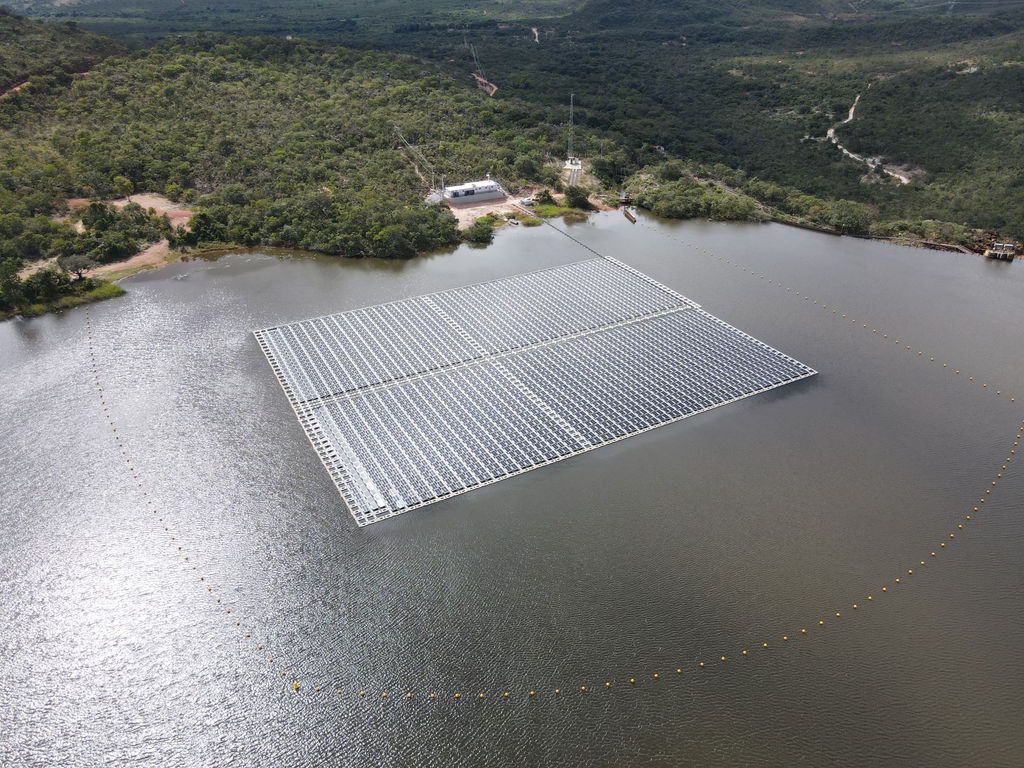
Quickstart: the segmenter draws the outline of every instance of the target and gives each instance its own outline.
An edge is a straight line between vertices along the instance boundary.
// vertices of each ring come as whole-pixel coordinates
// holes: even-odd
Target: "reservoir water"
[[[1014,446],[1024,415],[1024,266],[763,225],[669,223],[608,213],[566,228],[573,237],[662,281],[719,317],[818,370],[820,375],[366,528],[357,528],[303,434],[251,330],[587,258],[593,255],[549,227],[513,228],[484,250],[467,247],[402,263],[343,261],[304,254],[248,252],[180,263],[126,280],[126,297],[53,316],[0,323],[1,529],[0,650],[0,763],[7,765],[214,765],[1015,766],[1024,764],[1024,589],[1021,450]]]

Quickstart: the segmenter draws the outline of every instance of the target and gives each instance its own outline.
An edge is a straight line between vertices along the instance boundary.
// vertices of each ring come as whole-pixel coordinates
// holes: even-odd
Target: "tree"
[[[37,301],[48,302],[53,301],[66,293],[70,283],[70,278],[62,271],[50,268],[46,268],[37,271],[25,279],[22,284],[26,301]]]
[[[19,277],[19,272],[21,268],[21,263],[19,259],[11,257],[0,262],[0,310],[9,310],[19,306],[24,297],[22,287],[22,282]]]
[[[840,232],[848,234],[866,234],[873,217],[871,211],[864,205],[847,200],[838,200],[829,204],[826,219],[828,223]]]
[[[568,207],[585,210],[590,210],[592,206],[588,199],[589,195],[587,188],[575,185],[566,188],[565,195],[565,203]]]
[[[129,197],[134,191],[134,186],[131,180],[121,175],[115,175],[112,180],[116,191],[119,197]]]
[[[494,237],[492,221],[491,217],[483,217],[475,220],[471,226],[465,231],[464,236],[467,241],[477,244],[488,244],[492,242]]]
[[[546,205],[552,205],[556,203],[550,191],[546,189],[541,189],[535,196],[535,200],[537,204]]]
[[[57,262],[58,266],[66,272],[73,273],[76,281],[82,281],[85,277],[85,273],[99,265],[88,257],[82,254],[73,254],[68,256],[62,256],[58,257]]]

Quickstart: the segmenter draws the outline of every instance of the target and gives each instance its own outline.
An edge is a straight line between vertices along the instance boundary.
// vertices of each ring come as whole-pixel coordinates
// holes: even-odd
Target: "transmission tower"
[[[479,61],[475,44],[471,44],[470,47],[476,67],[476,71],[483,80],[487,79],[485,74]]]
[[[573,139],[573,132],[574,128],[573,124],[574,118],[574,93],[570,93],[570,111],[568,131],[567,150],[567,159],[571,161],[574,156]]]

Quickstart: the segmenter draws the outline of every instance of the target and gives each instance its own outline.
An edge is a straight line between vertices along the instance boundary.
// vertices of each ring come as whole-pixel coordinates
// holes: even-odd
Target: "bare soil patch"
[[[25,81],[21,83],[16,85],[0,94],[0,98],[2,98],[19,91],[28,85],[29,85],[30,81]]]
[[[101,265],[85,274],[91,277],[100,277],[110,280],[118,280],[143,270],[157,268],[177,260],[177,254],[171,253],[168,239],[161,239],[128,259]],[[173,227],[187,226],[194,212],[170,200],[162,195],[151,193],[141,193],[126,198],[104,201],[120,210],[130,203],[135,203],[148,210],[152,208],[157,215],[167,215]],[[22,280],[40,269],[57,266],[56,257],[30,263],[18,273]],[[73,210],[87,207],[91,200],[84,198],[67,199],[66,204]],[[80,221],[75,223],[75,229],[82,231]]]
[[[502,200],[492,200],[470,205],[448,205],[458,222],[458,228],[462,230],[467,228],[477,219],[490,214],[502,217],[506,217],[511,214],[521,213],[520,199],[530,197],[537,192],[537,188],[522,188],[517,195],[511,195]]]

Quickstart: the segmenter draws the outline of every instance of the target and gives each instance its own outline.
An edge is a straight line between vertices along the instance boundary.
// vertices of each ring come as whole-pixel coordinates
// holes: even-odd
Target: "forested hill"
[[[536,37],[527,25],[479,22],[469,30],[423,25],[372,42],[451,61],[469,71],[475,65],[464,39],[471,39],[490,80],[499,86],[497,97],[567,105],[569,92],[575,92],[577,122],[620,136],[623,147],[662,146],[673,156],[741,169],[747,174],[828,199],[849,198],[873,206],[881,219],[940,219],[1024,237],[1024,199],[1016,173],[1024,159],[1019,137],[1024,131],[1024,63],[1024,7],[1014,0],[958,5],[954,14],[922,3],[844,4],[815,0],[761,4],[744,0],[591,0],[581,11],[540,23]],[[887,164],[905,164],[914,176],[909,185],[843,155],[825,136],[846,117],[856,96],[861,96],[858,118],[838,131],[858,152]],[[578,150],[610,184],[616,184],[636,169],[621,152],[608,156],[583,143]]]
[[[101,60],[124,49],[112,40],[80,29],[71,23],[54,24],[42,23],[16,16],[0,7],[0,94],[26,81],[31,75],[56,71],[68,73],[85,71]]]
[[[508,183],[554,177],[554,170],[543,163],[564,138],[548,111],[513,100],[495,101],[461,78],[405,56],[326,47],[302,41],[198,35],[102,62],[88,77],[29,88],[0,101],[0,202],[0,214],[37,228],[68,197],[112,197],[129,190],[161,192],[197,207],[191,239],[298,247],[351,256],[405,257],[458,240],[454,219],[446,209],[423,203],[431,172],[399,142],[396,126],[448,180],[469,180],[489,172]]]

